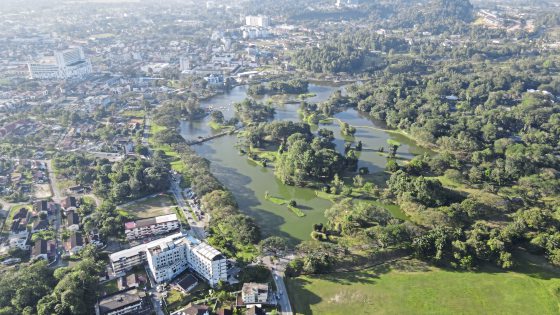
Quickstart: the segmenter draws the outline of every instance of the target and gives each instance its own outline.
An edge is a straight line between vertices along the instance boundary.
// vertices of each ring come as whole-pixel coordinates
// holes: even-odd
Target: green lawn
[[[150,126],[150,134],[149,143],[153,150],[159,150],[164,152],[168,159],[170,163],[172,170],[182,173],[186,167],[184,163],[180,158],[179,153],[174,150],[170,145],[160,145],[155,142],[153,136],[160,132],[165,130],[166,128],[165,126],[161,126],[156,124],[152,122]]]
[[[161,194],[136,202],[135,202],[121,208],[127,213],[137,218],[146,218],[174,213],[174,211],[172,208],[175,204],[174,199],[170,196],[166,194]]]
[[[474,314],[558,314],[560,310],[560,279],[558,274],[541,270],[537,273],[503,272],[493,268],[480,272],[454,272],[426,266],[422,262],[408,261],[390,266],[382,266],[374,270],[346,273],[337,273],[319,276],[302,276],[288,281],[288,288],[294,311],[298,314]]]

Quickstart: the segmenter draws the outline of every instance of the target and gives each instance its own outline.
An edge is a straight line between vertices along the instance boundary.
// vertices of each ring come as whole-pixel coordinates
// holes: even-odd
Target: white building
[[[181,273],[188,268],[190,268],[201,277],[206,280],[211,286],[215,286],[219,281],[227,281],[227,273],[226,258],[218,251],[209,245],[197,239],[178,233],[146,244],[142,244],[126,250],[111,254],[110,259],[115,274],[121,273],[147,261],[151,272],[157,283],[169,281]]]
[[[241,292],[242,300],[244,304],[268,304],[269,285],[265,283],[261,284],[262,283],[244,283]]]
[[[171,241],[157,244],[152,247],[147,247],[147,258],[148,264],[154,278],[157,283],[165,282],[171,280],[187,269],[189,265],[187,252],[190,248],[185,244],[183,236]]]
[[[91,63],[85,56],[81,47],[76,47],[76,48],[55,52],[53,57],[44,58],[38,62],[34,63],[29,63],[28,67],[30,78],[35,79],[65,79],[73,77],[82,77],[93,72]]]
[[[270,17],[261,15],[257,15],[259,16],[246,16],[245,23],[247,26],[262,27],[269,27],[270,25]]]
[[[211,286],[217,285],[220,280],[226,283],[227,279],[227,265],[225,256],[211,246],[196,239],[190,238],[192,249],[188,252],[189,258],[189,266],[200,276],[208,281]]]
[[[127,239],[132,240],[157,235],[165,234],[180,228],[180,223],[178,219],[176,214],[167,215],[144,219],[125,223],[125,232]]]

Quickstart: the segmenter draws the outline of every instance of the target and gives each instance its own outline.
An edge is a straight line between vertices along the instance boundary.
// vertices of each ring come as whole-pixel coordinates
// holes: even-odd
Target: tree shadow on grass
[[[291,305],[295,314],[300,314],[309,315],[313,314],[310,306],[318,304],[322,302],[322,298],[309,290],[305,287],[312,282],[302,278],[294,278],[288,280],[287,284],[287,288]]]

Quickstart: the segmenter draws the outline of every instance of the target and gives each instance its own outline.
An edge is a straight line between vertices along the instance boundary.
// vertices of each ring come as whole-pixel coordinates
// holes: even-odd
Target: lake
[[[211,170],[215,175],[234,195],[242,212],[255,218],[265,236],[274,235],[284,237],[294,243],[309,239],[313,224],[326,222],[323,211],[331,206],[331,202],[317,197],[314,190],[305,188],[292,187],[281,183],[274,175],[273,167],[263,167],[247,159],[246,155],[241,155],[236,147],[237,135],[227,135],[193,147],[196,152],[211,162]],[[360,153],[359,167],[368,167],[371,173],[383,171],[387,160],[377,152],[379,147],[388,148],[387,139],[397,140],[402,144],[398,151],[398,156],[407,159],[427,151],[415,145],[413,141],[397,133],[388,132],[380,129],[381,125],[371,120],[356,110],[350,109],[336,115],[335,118],[342,120],[357,128],[354,141],[362,141],[364,149]],[[226,119],[234,116],[233,104],[246,98],[247,86],[238,86],[228,92],[201,102],[202,107],[222,110]],[[182,121],[181,131],[183,136],[187,140],[216,133],[208,125],[211,118],[207,117],[200,121]],[[333,92],[344,87],[310,84],[309,92],[317,95],[306,100],[309,102],[321,102],[327,100]],[[301,121],[297,110],[300,104],[278,104],[276,108],[275,119],[284,120]],[[298,217],[285,206],[277,205],[265,199],[267,191],[272,196],[280,197],[287,200],[295,200],[306,216]],[[341,134],[338,122],[319,126],[334,131],[337,149],[343,153],[345,140]]]

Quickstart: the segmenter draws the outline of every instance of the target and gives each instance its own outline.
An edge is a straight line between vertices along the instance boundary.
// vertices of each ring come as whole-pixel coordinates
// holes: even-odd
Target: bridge
[[[187,145],[191,146],[192,145],[202,144],[202,143],[221,137],[226,135],[235,133],[240,128],[234,128],[236,129],[226,131],[213,135],[205,137],[201,137],[196,139],[188,140],[186,140]]]

